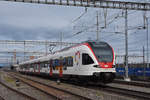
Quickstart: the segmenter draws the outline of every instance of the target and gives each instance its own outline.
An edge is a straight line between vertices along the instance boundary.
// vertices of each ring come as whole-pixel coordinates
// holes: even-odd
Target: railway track
[[[144,82],[132,81],[128,82],[128,81],[114,80],[113,83],[117,83],[127,85],[131,85],[135,86],[144,87],[150,88],[150,82]]]
[[[115,93],[123,95],[130,97],[136,98],[138,100],[150,100],[150,93],[146,93],[144,92],[131,90],[119,88],[110,86],[106,86],[105,88],[101,88],[101,90],[113,93]]]
[[[0,81],[0,84],[9,90],[18,94],[22,97],[26,99],[27,100],[38,100],[36,99],[35,98],[21,92],[16,90],[17,89],[12,88],[9,86]],[[0,100],[6,100],[1,96],[0,96]],[[21,99],[21,98],[20,97],[20,99]]]
[[[136,98],[136,100],[150,100],[150,93],[139,91],[132,90],[121,88],[111,86],[105,85],[93,85],[83,86],[79,85],[82,87],[88,88],[96,90],[101,90],[106,92],[113,93],[125,96],[133,98]],[[73,84],[72,82],[71,84]]]
[[[110,86],[106,85],[104,86],[94,85],[96,86],[92,85],[88,85],[90,86],[79,86],[81,87],[88,88],[96,90],[105,91],[106,92],[113,93],[125,96],[127,97],[136,98],[136,100],[150,100],[150,93],[146,93],[144,92],[131,90],[120,88]],[[38,81],[32,80],[33,81],[44,85],[46,84],[42,84],[44,83]],[[88,98],[82,97],[85,99],[83,100],[91,100]],[[21,77],[25,78],[22,76],[21,76]],[[17,73],[16,76],[18,75]],[[69,83],[72,84],[74,83]],[[30,78],[29,80],[31,80]],[[75,85],[77,85],[76,83]],[[55,86],[54,88],[56,88]],[[49,85],[48,86],[49,88]]]
[[[10,73],[12,74],[8,74],[17,79],[18,79],[23,82],[41,91],[46,93],[47,94],[52,96],[58,100],[93,100],[87,97],[82,96],[77,94],[75,94],[69,91],[64,90],[59,88],[44,84],[44,83],[38,81],[32,80],[28,78],[26,78],[20,75],[16,74],[12,73],[14,74]]]

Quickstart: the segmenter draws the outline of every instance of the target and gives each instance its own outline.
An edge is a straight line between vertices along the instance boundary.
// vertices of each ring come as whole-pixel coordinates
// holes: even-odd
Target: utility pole
[[[97,16],[97,25],[96,23],[97,27],[97,39],[96,39],[98,42],[99,38],[99,20],[98,11],[96,11],[97,14],[96,18]]]
[[[149,68],[149,45],[148,47],[149,43],[148,38],[149,40],[148,35],[149,37],[148,32],[149,34],[148,25],[149,27],[148,22],[148,17],[146,17],[147,27],[147,68]]]
[[[125,79],[126,81],[130,81],[130,79],[128,75],[128,12],[126,8],[125,13]]]
[[[11,65],[13,65],[13,56],[11,56]]]
[[[12,64],[16,64],[16,48],[14,51],[14,63]]]
[[[24,62],[25,60],[25,40],[24,42]]]
[[[143,26],[144,30],[146,27],[146,11],[144,11],[143,16],[143,22],[144,26],[143,24],[144,28]]]
[[[45,53],[46,51],[45,55],[49,54],[48,53],[48,51],[47,48],[48,50],[47,43],[47,39],[45,42]]]
[[[62,49],[62,45],[63,37],[63,33],[61,31],[60,36],[60,43],[61,41],[60,49]]]
[[[145,63],[145,49],[143,45],[143,66]]]
[[[107,8],[105,8],[103,9],[104,13],[104,19],[105,23],[104,28],[106,28],[107,24],[106,20],[107,22]]]
[[[145,49],[143,45],[143,61],[144,73],[144,81],[145,79],[145,67],[146,69],[145,64]]]

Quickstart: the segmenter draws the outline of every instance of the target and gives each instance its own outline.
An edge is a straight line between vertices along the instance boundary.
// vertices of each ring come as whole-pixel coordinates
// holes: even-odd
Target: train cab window
[[[88,54],[84,53],[82,55],[82,64],[85,65],[93,64],[95,62],[93,60]]]

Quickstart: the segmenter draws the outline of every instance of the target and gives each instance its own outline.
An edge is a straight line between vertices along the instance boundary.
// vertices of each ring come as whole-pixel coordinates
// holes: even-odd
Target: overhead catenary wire
[[[83,31],[79,33],[81,33],[86,31],[90,29],[95,27],[95,25],[91,26],[93,27],[88,27],[83,30],[81,30]],[[116,18],[117,17],[119,17],[120,11],[119,14],[109,23],[107,25],[111,24]],[[99,24],[106,22],[104,21]],[[75,36],[74,34],[73,36]]]
[[[102,36],[103,39],[107,40],[107,41],[110,41],[113,42],[113,40],[116,40],[116,39],[122,41],[121,44],[123,44],[123,40],[125,39],[121,37],[118,37],[118,34],[117,37],[115,37],[116,34],[109,34],[109,35]],[[72,37],[79,35],[80,33],[83,33],[83,32],[88,32],[89,29],[89,26],[87,30],[86,29],[84,31],[80,31],[76,33],[76,35],[72,35]],[[110,24],[113,23],[115,21],[115,18],[113,20],[111,15],[111,21],[110,20],[108,21]],[[132,28],[132,29],[135,29],[139,27],[139,25],[137,25],[136,27],[133,27],[133,28],[132,27],[130,28],[130,26],[129,27],[130,29]],[[133,11],[133,12],[128,12],[128,14],[134,14],[136,11]],[[134,34],[136,34],[136,32],[135,33],[131,33],[129,35],[134,36]],[[118,18],[122,16],[119,16],[117,15]],[[94,24],[93,27],[90,28],[91,29],[94,27]],[[116,14],[115,14],[115,17],[116,17]],[[129,43],[129,46],[130,46],[130,43]],[[107,37],[106,39],[105,37]],[[111,21],[113,21],[111,22]],[[120,44],[120,42],[119,43]],[[139,30],[138,31],[139,31]],[[104,32],[105,33],[105,32]],[[139,32],[138,32],[139,33]],[[132,42],[131,42],[132,43]],[[134,45],[134,44],[133,44]],[[119,46],[119,45],[118,46]]]
[[[73,23],[77,21],[87,13],[87,8],[85,8],[85,12],[84,12],[78,17],[71,22]]]

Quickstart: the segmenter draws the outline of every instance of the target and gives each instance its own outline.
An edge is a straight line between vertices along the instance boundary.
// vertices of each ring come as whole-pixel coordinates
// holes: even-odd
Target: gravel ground
[[[0,99],[0,100],[4,100],[1,96]]]
[[[2,74],[1,75],[1,81],[6,82],[4,83],[11,87],[17,90],[22,92],[23,93],[33,97],[37,99],[38,100],[54,100],[54,98],[46,94],[45,93],[38,90],[37,89],[30,86],[21,82],[20,81],[20,86],[16,86],[15,81],[17,80],[8,76],[4,73]],[[1,85],[0,90],[0,95],[3,94],[3,96],[8,97],[8,95],[9,93],[10,94],[8,89],[5,90],[5,92],[1,92],[4,90],[1,90],[1,89],[5,88],[2,86]],[[16,98],[10,98],[12,97],[5,99],[8,100],[24,100],[24,99],[19,99],[22,98],[16,95],[18,94],[15,94],[12,96]],[[26,98],[25,100],[28,100]],[[7,94],[7,90],[8,92]]]
[[[24,93],[37,99],[38,100],[50,100],[48,99],[53,100],[54,100],[52,97],[46,94],[45,93],[38,90],[32,87],[30,87],[30,86],[23,83],[22,84],[21,82],[22,86],[16,89]]]
[[[130,82],[132,83],[133,82],[146,84],[150,84],[150,82],[146,81],[137,81],[131,80]],[[124,82],[126,80],[120,79],[115,79],[116,81],[120,81]]]
[[[31,99],[28,99],[24,97],[23,97],[17,93],[10,90],[6,88],[2,85],[0,83],[0,96],[2,97],[6,100],[29,100]],[[21,98],[22,99],[20,99],[20,98]]]
[[[59,85],[55,82],[47,79],[37,78],[39,77],[34,77],[23,75],[23,76],[39,81],[48,85],[49,85],[59,88],[69,91],[70,91],[77,94],[84,96],[86,96],[94,100],[135,100],[137,99],[133,99],[126,97],[118,95],[112,93],[111,95],[109,92],[109,94],[100,90],[97,90],[85,88],[78,86],[73,85],[64,83],[62,83]]]
[[[127,85],[116,83],[111,83],[107,85],[112,86],[120,88],[132,90],[145,92],[150,93],[150,88],[140,87],[131,85]]]

